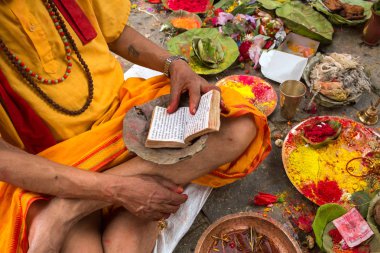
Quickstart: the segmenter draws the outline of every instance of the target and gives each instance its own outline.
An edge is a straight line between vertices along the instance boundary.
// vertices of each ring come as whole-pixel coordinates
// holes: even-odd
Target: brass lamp
[[[380,103],[380,97],[374,105],[371,101],[371,105],[365,110],[358,112],[357,116],[361,122],[367,125],[373,125],[377,123],[379,118],[377,108]]]

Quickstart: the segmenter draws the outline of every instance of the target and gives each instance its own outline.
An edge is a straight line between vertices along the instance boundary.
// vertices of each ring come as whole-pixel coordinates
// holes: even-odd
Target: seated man
[[[152,252],[157,235],[157,220],[164,219],[177,211],[180,205],[186,201],[182,186],[191,182],[214,187],[219,187],[243,177],[254,170],[270,151],[270,138],[265,116],[233,90],[222,88],[221,92],[225,108],[220,131],[209,135],[206,148],[191,158],[172,165],[159,165],[143,160],[128,152],[122,140],[122,121],[127,111],[133,107],[166,94],[171,94],[171,103],[167,109],[169,113],[176,111],[181,93],[188,92],[190,96],[190,112],[195,114],[201,94],[215,88],[193,72],[186,62],[176,57],[171,57],[169,53],[148,40],[126,24],[130,7],[129,1],[73,0],[0,0],[0,22],[3,28],[0,32],[0,132],[3,139],[0,139],[0,252],[48,253],[53,252],[83,253],[114,252]],[[169,79],[164,75],[148,79],[132,78],[124,81],[121,66],[112,55],[110,50],[132,62],[162,72],[168,71]]]

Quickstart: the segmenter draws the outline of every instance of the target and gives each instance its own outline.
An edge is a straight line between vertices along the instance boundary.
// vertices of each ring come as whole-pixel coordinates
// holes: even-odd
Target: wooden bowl
[[[248,229],[252,227],[259,233],[268,237],[277,248],[277,252],[284,253],[302,253],[302,251],[298,244],[278,221],[271,218],[265,218],[261,214],[253,212],[244,212],[242,213],[233,214],[225,216],[218,220],[208,227],[208,229],[203,233],[196,246],[195,253],[208,253],[214,244],[213,235],[219,236],[222,234],[230,233],[236,231]]]

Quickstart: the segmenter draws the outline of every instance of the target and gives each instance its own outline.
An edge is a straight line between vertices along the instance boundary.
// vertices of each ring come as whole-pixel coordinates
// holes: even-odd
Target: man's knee
[[[246,115],[241,117],[232,119],[229,123],[230,124],[227,135],[227,141],[226,145],[231,145],[231,148],[232,147],[245,150],[248,146],[254,139],[256,137],[257,131],[256,125],[253,118],[249,115]]]

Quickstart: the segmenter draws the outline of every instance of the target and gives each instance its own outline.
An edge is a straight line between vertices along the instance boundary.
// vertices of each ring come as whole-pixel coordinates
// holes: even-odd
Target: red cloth
[[[30,153],[35,154],[39,153],[47,148],[56,144],[56,142],[50,130],[45,123],[34,111],[25,100],[12,89],[4,74],[0,68],[0,94],[1,102],[4,106],[20,138],[25,146],[25,150]]]
[[[97,34],[94,28],[89,20],[83,11],[76,2],[75,0],[53,0],[59,10],[66,20],[68,22],[84,45],[88,43],[97,36]]]

